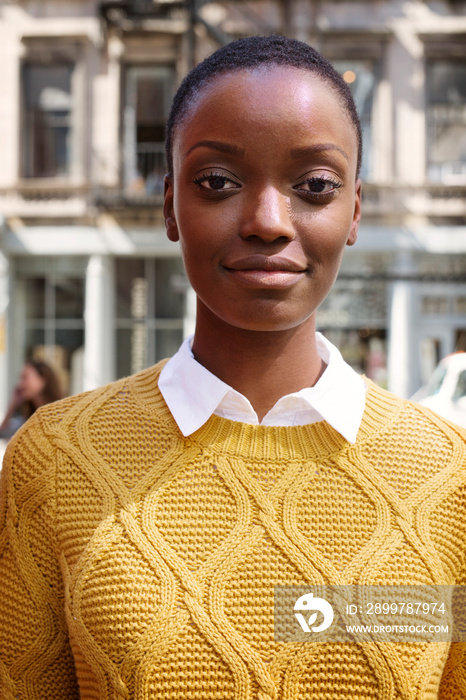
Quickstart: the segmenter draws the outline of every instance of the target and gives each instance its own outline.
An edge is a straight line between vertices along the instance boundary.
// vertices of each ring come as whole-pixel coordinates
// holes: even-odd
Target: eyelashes
[[[304,180],[293,188],[295,190],[307,197],[310,197],[314,199],[328,199],[334,196],[337,190],[343,186],[343,183],[331,177],[320,177],[316,176]],[[307,185],[308,189],[305,189]]]
[[[201,188],[213,192],[223,192],[241,188],[241,185],[223,174],[212,171],[213,172],[201,174],[192,181]]]
[[[305,198],[317,203],[324,203],[331,200],[343,185],[342,182],[333,177],[327,175],[325,176],[316,176],[304,179],[292,188],[296,193]],[[223,173],[212,170],[213,171],[202,173],[193,179],[193,183],[206,195],[210,197],[219,197],[223,195],[231,194],[235,191],[242,189],[242,185],[240,183]]]

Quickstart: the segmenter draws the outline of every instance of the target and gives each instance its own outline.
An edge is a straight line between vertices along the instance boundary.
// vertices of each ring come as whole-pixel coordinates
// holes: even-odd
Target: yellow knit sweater
[[[181,435],[157,388],[160,365],[99,390],[43,407],[10,443],[2,476],[0,555],[0,697],[8,699],[159,700],[393,700],[457,700],[466,698],[466,675],[462,645],[431,644],[276,644],[273,635],[273,593],[275,584],[358,583],[389,584],[464,583],[464,556],[466,545],[466,499],[465,434],[423,409],[369,385],[366,409],[356,445],[352,446],[325,422],[301,427],[262,427],[233,422],[214,416],[188,439]]]

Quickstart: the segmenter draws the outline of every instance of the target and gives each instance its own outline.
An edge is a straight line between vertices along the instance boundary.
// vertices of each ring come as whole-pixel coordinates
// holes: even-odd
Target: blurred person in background
[[[31,359],[26,362],[22,369],[19,381],[13,391],[7,412],[0,428],[0,439],[9,439],[33,414],[37,408],[60,399],[64,397],[57,374],[46,362]]]

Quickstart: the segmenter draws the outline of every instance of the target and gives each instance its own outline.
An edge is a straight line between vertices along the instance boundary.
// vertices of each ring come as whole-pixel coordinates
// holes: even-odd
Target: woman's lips
[[[260,255],[254,255],[224,264],[224,268],[238,281],[248,286],[263,287],[283,287],[290,286],[294,284],[306,274],[306,267],[299,262],[291,259],[280,257],[268,257]]]

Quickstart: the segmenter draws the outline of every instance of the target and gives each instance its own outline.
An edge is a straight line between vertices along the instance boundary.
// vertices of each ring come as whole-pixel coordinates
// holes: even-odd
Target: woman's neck
[[[327,367],[317,353],[314,316],[295,328],[279,331],[250,331],[219,323],[217,318],[215,327],[198,314],[193,345],[193,353],[197,361],[224,382],[248,398],[260,421],[282,396],[314,385]]]

